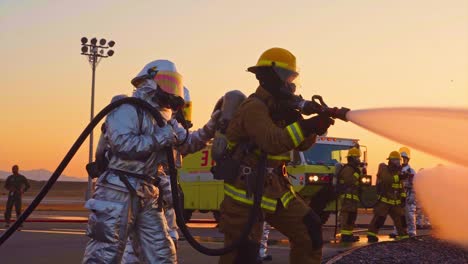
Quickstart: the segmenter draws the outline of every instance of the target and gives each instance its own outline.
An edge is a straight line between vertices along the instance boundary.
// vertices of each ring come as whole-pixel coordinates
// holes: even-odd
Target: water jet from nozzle
[[[468,219],[468,209],[466,203],[468,196],[468,109],[409,108],[393,108],[389,109],[375,109],[352,111],[347,112],[347,119],[355,124],[382,136],[463,166],[439,166],[433,169],[426,169],[417,174],[414,181],[416,196],[435,228],[435,234],[441,238],[454,242],[468,248],[468,230],[466,226]]]
[[[468,109],[415,108],[382,108],[378,109],[359,110],[349,111],[346,115],[347,119],[357,125],[382,136],[409,146],[440,158],[445,159],[464,166],[468,166]]]
[[[467,201],[468,197],[468,167],[456,166],[447,166],[439,165],[434,168],[428,169],[424,169],[416,174],[414,181],[414,186],[417,200],[420,205],[429,219],[433,228],[433,233],[440,238],[448,240],[460,245],[468,249],[468,230],[466,226],[468,219]]]

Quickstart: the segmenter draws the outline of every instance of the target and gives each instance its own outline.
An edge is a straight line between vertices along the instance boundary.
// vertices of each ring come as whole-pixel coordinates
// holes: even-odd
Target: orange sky
[[[10,170],[12,164],[18,163],[22,169],[55,168],[89,120],[91,72],[86,60],[80,53],[80,40],[81,36],[113,38],[116,42],[114,57],[102,61],[98,68],[96,87],[96,110],[102,109],[115,94],[131,93],[130,79],[149,61],[161,58],[171,59],[176,63],[190,89],[194,103],[194,120],[196,128],[203,125],[217,99],[227,90],[239,89],[246,93],[254,91],[257,80],[244,70],[255,63],[261,52],[270,47],[278,46],[290,49],[297,57],[301,72],[301,88],[297,91],[307,98],[320,93],[329,105],[344,106],[353,109],[400,106],[468,107],[468,1],[461,0],[429,1],[425,0],[361,1],[175,1],[87,1],[40,1],[7,1],[0,2],[0,86],[2,90],[0,124],[0,170]],[[389,141],[349,123],[338,122],[329,132],[330,136],[361,138],[362,143],[368,146],[371,173],[390,151],[400,147],[399,143]],[[84,165],[88,162],[87,142],[64,173],[71,176],[85,176]],[[444,161],[413,150],[413,164],[416,168],[427,167]],[[399,120],[389,120],[397,125]]]

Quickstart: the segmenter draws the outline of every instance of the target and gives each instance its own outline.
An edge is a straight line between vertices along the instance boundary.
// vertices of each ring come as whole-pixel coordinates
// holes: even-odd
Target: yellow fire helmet
[[[358,159],[361,155],[361,153],[360,149],[359,149],[355,147],[351,148],[348,152],[348,153],[347,157],[358,157]]]
[[[296,57],[289,51],[285,49],[276,47],[267,50],[261,54],[256,65],[248,68],[249,71],[254,72],[256,68],[260,67],[269,66],[282,68],[290,71],[297,72],[296,67]]]
[[[285,49],[276,47],[267,50],[263,52],[258,60],[256,65],[248,68],[248,72],[257,73],[257,70],[261,67],[273,67],[273,68],[280,78],[284,81],[292,83],[297,76],[298,76],[298,72],[296,66],[296,57],[289,51]]]
[[[407,147],[401,147],[399,150],[399,152],[402,158],[404,158],[402,157],[406,158],[410,159],[411,155],[410,149]]]
[[[393,151],[389,154],[389,158],[388,156],[387,160],[396,159],[400,160],[401,158],[401,156],[399,152],[397,151]]]

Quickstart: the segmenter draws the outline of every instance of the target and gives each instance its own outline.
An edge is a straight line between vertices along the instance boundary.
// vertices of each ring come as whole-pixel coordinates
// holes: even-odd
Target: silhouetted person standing
[[[4,188],[8,190],[8,198],[6,207],[5,216],[6,227],[9,227],[13,205],[15,206],[16,212],[16,218],[18,218],[21,213],[22,201],[22,194],[30,188],[30,185],[26,177],[18,173],[19,169],[18,165],[14,165],[12,168],[12,172],[13,174],[7,177]]]

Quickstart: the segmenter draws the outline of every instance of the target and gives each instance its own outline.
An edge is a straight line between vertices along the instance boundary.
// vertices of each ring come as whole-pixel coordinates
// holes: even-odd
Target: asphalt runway
[[[45,264],[65,263],[69,264],[80,263],[84,249],[88,240],[85,231],[88,212],[84,211],[35,211],[28,220],[33,222],[26,222],[22,230],[16,233],[0,247],[0,264],[7,264],[34,263]],[[325,243],[323,251],[323,256],[325,260],[352,248],[366,245],[366,226],[372,216],[369,211],[361,211],[358,218],[356,233],[361,236],[361,242],[350,245],[337,244],[333,242],[334,227],[333,229],[334,217],[333,215],[322,230]],[[204,214],[196,212],[193,216],[192,222],[188,224],[191,232],[197,240],[207,246],[216,248],[223,246],[223,234],[218,231],[215,223],[210,214]],[[269,252],[273,257],[273,261],[264,263],[278,264],[289,262],[289,242],[283,235],[276,230],[272,230],[269,239]],[[178,253],[179,263],[202,263],[206,264],[217,263],[217,257],[206,256],[193,249],[183,238],[179,243]],[[388,240],[390,219],[387,219],[386,228],[382,229],[380,239],[382,241]],[[0,220],[0,233],[5,230],[1,218]]]
[[[85,234],[86,223],[26,223],[21,231],[16,232],[5,244],[0,247],[0,263],[5,264],[35,263],[42,264],[46,264],[65,263],[69,264],[80,263],[85,246],[88,239]],[[197,239],[199,241],[210,247],[222,247],[222,234],[217,231],[214,224],[200,224],[190,224],[191,230]],[[273,261],[264,263],[278,264],[281,263],[288,263],[289,245],[285,237],[275,230],[272,230],[270,238],[271,244],[269,251],[273,257]],[[212,257],[206,256],[192,249],[188,243],[182,240],[179,243],[178,255],[179,263],[202,263],[206,264],[217,263],[217,257]],[[323,249],[323,253],[325,260],[335,255],[350,249],[351,245],[344,246],[340,244],[330,243],[328,239]],[[324,228],[324,237],[329,238],[333,237],[333,228]],[[353,247],[365,245],[367,243],[361,242],[353,245]],[[361,240],[365,241],[365,233],[360,233],[363,235]],[[387,236],[382,235],[380,239],[386,239]],[[6,230],[1,227],[0,232]]]

